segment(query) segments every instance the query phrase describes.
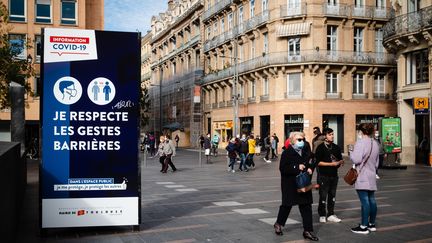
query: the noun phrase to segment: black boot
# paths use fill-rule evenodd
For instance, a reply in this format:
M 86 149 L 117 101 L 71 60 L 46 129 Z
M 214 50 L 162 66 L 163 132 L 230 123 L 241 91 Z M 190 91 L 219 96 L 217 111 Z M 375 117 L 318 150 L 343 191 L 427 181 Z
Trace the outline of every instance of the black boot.
M 276 223 L 274 225 L 275 234 L 278 235 L 283 235 L 282 228 L 282 226 L 280 224 Z
M 311 231 L 304 231 L 303 233 L 303 237 L 306 239 L 313 241 L 319 241 L 319 238 Z

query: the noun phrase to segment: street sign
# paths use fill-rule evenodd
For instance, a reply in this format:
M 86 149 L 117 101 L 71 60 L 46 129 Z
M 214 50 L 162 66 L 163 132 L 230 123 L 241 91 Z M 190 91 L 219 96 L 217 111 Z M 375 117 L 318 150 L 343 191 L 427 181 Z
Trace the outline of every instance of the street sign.
M 42 228 L 139 225 L 140 187 L 141 183 L 138 160 L 139 118 L 140 50 L 140 34 L 134 33 L 71 29 L 45 28 L 43 32 L 43 52 L 41 68 L 43 88 L 41 107 L 42 145 L 42 154 L 40 170 L 40 188 Z
M 413 99 L 414 114 L 417 115 L 425 115 L 429 114 L 429 99 L 426 97 L 417 97 Z

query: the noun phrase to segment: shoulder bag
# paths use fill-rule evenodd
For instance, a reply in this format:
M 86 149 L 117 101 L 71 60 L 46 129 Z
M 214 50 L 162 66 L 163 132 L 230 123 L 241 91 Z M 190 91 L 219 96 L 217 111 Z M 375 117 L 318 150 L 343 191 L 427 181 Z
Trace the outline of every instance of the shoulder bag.
M 354 164 L 353 167 L 349 169 L 344 177 L 344 180 L 347 184 L 351 185 L 355 184 L 355 183 L 357 179 L 358 175 L 361 171 L 367 162 L 371 154 L 373 146 L 373 142 L 371 138 L 371 148 L 369 154 L 366 158 L 361 164 L 362 165 L 358 173 L 356 169 Z
M 311 179 L 308 173 L 306 172 L 300 172 L 300 174 L 296 176 L 297 193 L 298 192 L 306 192 L 312 189 Z

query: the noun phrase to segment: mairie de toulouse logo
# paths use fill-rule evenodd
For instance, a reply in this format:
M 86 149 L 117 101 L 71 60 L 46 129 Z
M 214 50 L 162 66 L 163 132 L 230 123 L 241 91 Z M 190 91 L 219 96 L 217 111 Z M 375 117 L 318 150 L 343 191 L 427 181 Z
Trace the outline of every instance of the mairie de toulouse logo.
M 58 102 L 66 105 L 70 105 L 75 103 L 80 100 L 83 92 L 82 86 L 80 82 L 76 79 L 70 76 L 66 76 L 57 80 L 53 87 L 53 91 L 54 95 Z M 116 92 L 115 86 L 108 78 L 99 77 L 92 80 L 89 84 L 87 88 L 87 94 L 89 99 L 94 103 L 98 105 L 105 105 L 109 103 L 114 99 Z

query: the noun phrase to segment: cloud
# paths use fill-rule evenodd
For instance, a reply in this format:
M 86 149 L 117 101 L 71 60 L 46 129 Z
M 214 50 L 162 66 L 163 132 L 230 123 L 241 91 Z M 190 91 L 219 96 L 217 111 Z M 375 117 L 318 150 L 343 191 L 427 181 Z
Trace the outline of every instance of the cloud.
M 120 1 L 112 0 L 105 0 L 105 30 L 122 31 L 130 31 L 134 32 L 138 30 L 144 34 L 151 29 L 151 17 L 167 10 L 167 1 L 155 0 L 124 0 Z

